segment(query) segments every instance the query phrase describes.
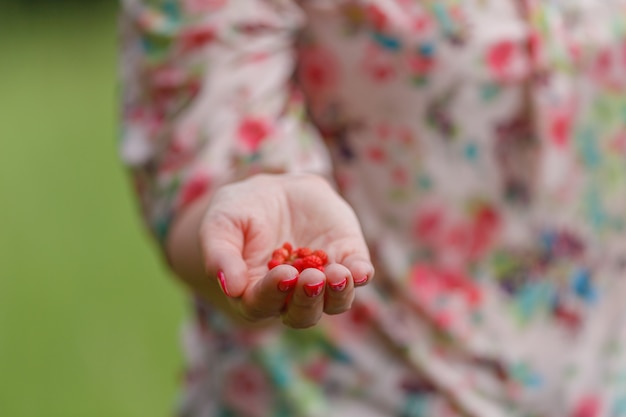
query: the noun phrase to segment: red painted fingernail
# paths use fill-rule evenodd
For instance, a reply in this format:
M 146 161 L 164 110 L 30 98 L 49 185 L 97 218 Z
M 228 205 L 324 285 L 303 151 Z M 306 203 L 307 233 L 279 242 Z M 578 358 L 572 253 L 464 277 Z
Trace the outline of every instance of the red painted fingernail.
M 369 278 L 367 275 L 360 280 L 355 280 L 354 283 L 356 285 L 362 285 L 366 283 L 369 279 Z
M 231 296 L 226 286 L 225 276 L 223 272 L 224 271 L 219 270 L 217 274 L 217 278 L 221 288 L 225 295 L 229 297 Z
M 312 284 L 305 284 L 303 287 L 304 291 L 306 295 L 312 298 L 320 295 L 324 287 L 325 283 L 321 282 L 322 283 Z
M 278 287 L 279 291 L 284 292 L 288 292 L 292 291 L 295 287 L 297 283 L 298 279 L 298 275 L 297 277 L 287 280 L 283 280 L 278 283 Z
M 343 291 L 346 288 L 347 284 L 347 278 L 344 279 L 344 280 L 338 283 L 333 284 L 329 283 L 329 287 L 334 291 L 339 292 Z

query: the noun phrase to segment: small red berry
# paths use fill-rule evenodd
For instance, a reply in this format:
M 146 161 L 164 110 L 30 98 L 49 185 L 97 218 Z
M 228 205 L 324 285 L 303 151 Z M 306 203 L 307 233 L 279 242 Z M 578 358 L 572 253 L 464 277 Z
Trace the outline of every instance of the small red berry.
M 268 269 L 271 270 L 277 266 L 284 264 L 285 262 L 280 260 L 274 259 L 273 259 L 268 262 Z
M 294 250 L 292 245 L 288 242 L 285 242 L 282 246 L 273 251 L 271 260 L 267 263 L 270 270 L 275 267 L 282 264 L 288 264 L 293 266 L 300 272 L 308 268 L 315 268 L 324 271 L 324 267 L 328 262 L 328 255 L 322 250 L 313 250 L 307 247 L 298 248 Z
M 299 272 L 302 272 L 305 268 L 306 270 L 306 265 L 304 259 L 300 258 L 299 259 L 295 259 L 292 264 Z
M 323 265 L 327 264 L 328 262 L 328 257 L 326 253 L 322 250 L 315 250 L 313 253 L 313 255 L 317 256 L 321 261 Z
M 275 250 L 274 250 L 272 254 L 272 258 L 275 259 L 283 259 L 283 260 L 287 259 L 290 255 L 290 253 L 284 248 L 279 248 Z
M 282 247 L 282 248 L 286 249 L 289 254 L 291 254 L 293 252 L 293 248 L 291 244 L 289 242 L 285 242 Z
M 303 258 L 312 254 L 313 252 L 310 248 L 306 247 L 304 247 L 296 249 L 296 256 L 299 258 Z

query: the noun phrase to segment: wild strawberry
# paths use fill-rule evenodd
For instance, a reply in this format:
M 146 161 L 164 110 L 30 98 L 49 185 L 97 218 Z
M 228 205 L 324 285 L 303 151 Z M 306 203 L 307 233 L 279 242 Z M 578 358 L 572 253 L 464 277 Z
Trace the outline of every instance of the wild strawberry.
M 289 242 L 285 242 L 282 247 L 283 248 L 290 254 L 293 252 L 293 248 L 291 244 Z
M 285 260 L 289 258 L 290 254 L 290 252 L 286 249 L 281 247 L 273 251 L 272 255 L 272 259 L 281 259 Z
M 293 266 L 301 272 L 305 269 L 310 268 L 316 268 L 322 271 L 324 270 L 324 265 L 328 264 L 328 255 L 322 250 L 316 250 L 314 251 L 307 247 L 298 248 L 294 250 L 291 244 L 287 242 L 283 244 L 283 246 L 273 251 L 271 260 L 267 263 L 270 270 L 279 265 L 284 264 L 288 264 Z
M 322 265 L 326 265 L 328 262 L 328 257 L 326 253 L 322 250 L 315 250 L 312 254 L 316 256 L 321 260 L 322 264 Z
M 324 265 L 319 257 L 314 255 L 310 255 L 303 258 L 299 258 L 294 261 L 292 265 L 301 272 L 305 269 L 310 268 L 314 268 L 319 269 L 323 271 Z
M 306 247 L 304 247 L 296 249 L 295 253 L 298 258 L 303 258 L 312 254 L 313 252 L 310 248 Z
M 276 267 L 276 266 L 284 264 L 284 261 L 275 259 L 273 259 L 268 262 L 268 269 L 270 269 L 270 270 Z

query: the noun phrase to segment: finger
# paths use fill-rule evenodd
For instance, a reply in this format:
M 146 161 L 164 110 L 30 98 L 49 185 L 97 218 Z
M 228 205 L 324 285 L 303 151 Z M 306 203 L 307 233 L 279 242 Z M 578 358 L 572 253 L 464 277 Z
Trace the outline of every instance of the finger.
M 338 264 L 330 264 L 325 267 L 325 271 L 327 282 L 324 306 L 324 312 L 331 315 L 343 313 L 350 308 L 354 299 L 354 288 L 352 276 L 349 270 L 345 266 Z
M 285 325 L 294 328 L 307 328 L 316 324 L 320 319 L 323 313 L 324 299 L 324 295 L 326 283 L 326 278 L 323 272 L 317 269 L 309 268 L 301 272 L 296 286 L 283 314 L 282 318 Z
M 256 320 L 280 316 L 288 299 L 293 292 L 298 282 L 299 275 L 297 269 L 290 265 L 279 265 L 268 272 L 264 278 L 251 285 L 244 293 L 241 299 L 240 308 L 243 315 L 250 320 Z
M 357 287 L 365 285 L 371 281 L 374 275 L 374 268 L 368 256 L 366 256 L 359 254 L 351 254 L 339 262 L 346 267 L 350 272 L 353 278 L 354 286 Z
M 242 252 L 242 243 L 233 240 L 239 233 L 236 229 L 229 232 L 219 227 L 203 227 L 201 234 L 202 250 L 208 275 L 215 275 L 217 272 L 217 278 L 224 294 L 230 297 L 241 297 L 249 282 L 248 267 L 243 259 Z

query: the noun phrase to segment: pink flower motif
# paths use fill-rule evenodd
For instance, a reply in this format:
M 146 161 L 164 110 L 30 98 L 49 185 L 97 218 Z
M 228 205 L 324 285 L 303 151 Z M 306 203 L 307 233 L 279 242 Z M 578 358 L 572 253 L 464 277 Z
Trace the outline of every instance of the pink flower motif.
M 430 17 L 426 14 L 422 14 L 417 16 L 413 18 L 411 26 L 412 31 L 417 34 L 421 34 L 427 32 L 432 26 L 432 21 Z
M 373 4 L 369 4 L 366 9 L 366 13 L 368 20 L 377 31 L 381 32 L 387 27 L 389 19 L 388 18 L 381 8 Z
M 370 160 L 375 163 L 380 163 L 384 162 L 386 158 L 386 154 L 383 148 L 382 148 L 378 146 L 371 146 L 367 151 L 367 155 Z
M 431 313 L 436 315 L 440 315 L 444 312 L 439 305 L 438 300 L 453 297 L 458 297 L 465 301 L 467 307 L 472 308 L 478 307 L 482 301 L 483 295 L 481 289 L 467 276 L 461 272 L 456 270 L 444 269 L 424 263 L 419 263 L 414 266 L 411 276 L 410 288 L 417 301 Z
M 190 178 L 184 185 L 180 193 L 178 207 L 180 211 L 185 208 L 202 196 L 210 189 L 210 177 L 205 173 L 198 173 Z
M 183 5 L 186 11 L 190 13 L 196 13 L 208 11 L 214 11 L 221 8 L 226 4 L 227 0 L 183 0 Z
M 380 48 L 374 45 L 371 45 L 364 54 L 362 62 L 365 72 L 377 83 L 384 83 L 392 80 L 396 76 L 397 72 L 393 61 L 389 53 L 380 49 Z
M 435 66 L 435 61 L 432 57 L 428 56 L 418 55 L 411 55 L 407 57 L 408 67 L 413 74 L 420 75 L 424 75 L 432 72 Z
M 189 27 L 181 32 L 179 39 L 181 49 L 183 53 L 204 47 L 205 46 L 216 39 L 216 33 L 214 27 L 205 26 Z
M 568 112 L 565 111 L 554 114 L 550 121 L 550 136 L 557 147 L 562 148 L 566 146 L 569 142 L 571 136 L 572 124 L 572 115 Z
M 440 296 L 446 296 L 445 291 L 439 280 L 435 269 L 431 266 L 424 263 L 414 265 L 411 276 L 411 283 L 410 287 L 414 295 L 420 304 L 430 310 Z
M 510 40 L 503 40 L 496 43 L 489 48 L 486 59 L 488 67 L 492 74 L 497 78 L 501 80 L 509 80 L 514 74 L 514 66 L 515 60 L 519 55 L 520 51 L 517 44 Z
M 469 225 L 460 222 L 448 226 L 445 232 L 442 240 L 443 250 L 452 251 L 456 253 L 467 253 L 470 246 L 471 238 L 471 231 Z
M 408 185 L 410 178 L 410 177 L 409 173 L 407 169 L 403 167 L 398 167 L 394 169 L 393 169 L 391 174 L 394 182 L 395 183 L 399 185 L 404 186 Z
M 501 222 L 500 214 L 492 207 L 485 205 L 480 208 L 475 214 L 471 228 L 471 243 L 469 249 L 469 260 L 477 260 L 483 257 L 492 245 L 500 228 Z
M 268 137 L 272 129 L 269 119 L 258 117 L 246 117 L 241 123 L 237 131 L 237 137 L 240 144 L 247 150 L 255 153 L 259 148 L 262 142 Z
M 600 415 L 601 405 L 601 401 L 597 396 L 593 395 L 589 395 L 582 398 L 578 403 L 570 417 L 596 417 Z
M 169 144 L 166 150 L 165 155 L 161 163 L 160 172 L 169 172 L 179 170 L 183 168 L 191 162 L 195 156 L 195 146 L 199 138 L 200 134 L 198 126 L 194 124 L 178 126 L 175 131 L 173 140 Z
M 621 130 L 616 134 L 609 144 L 611 151 L 617 154 L 622 155 L 626 154 L 626 130 Z
M 303 370 L 310 380 L 317 382 L 322 382 L 325 376 L 327 375 L 329 366 L 328 365 L 329 359 L 322 357 L 312 361 L 306 365 Z
M 299 54 L 298 73 L 299 78 L 304 90 L 314 95 L 318 95 L 334 88 L 337 84 L 339 76 L 339 72 L 336 57 L 328 49 L 317 46 L 306 46 L 301 49 Z
M 418 213 L 413 230 L 416 237 L 420 241 L 427 243 L 432 243 L 441 237 L 442 228 L 444 224 L 444 213 L 438 208 L 432 208 L 419 213 Z
M 251 364 L 243 364 L 233 369 L 225 376 L 224 385 L 224 399 L 227 404 L 239 413 L 253 417 L 259 417 L 266 416 L 269 410 L 271 394 L 269 390 L 270 382 L 262 370 Z

